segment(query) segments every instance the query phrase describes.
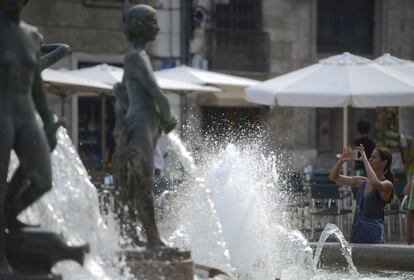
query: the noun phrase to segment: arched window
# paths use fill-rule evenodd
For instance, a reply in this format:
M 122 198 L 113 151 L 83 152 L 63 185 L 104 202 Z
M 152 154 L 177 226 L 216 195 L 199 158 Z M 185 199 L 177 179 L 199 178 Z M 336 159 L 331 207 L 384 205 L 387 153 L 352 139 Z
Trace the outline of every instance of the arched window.
M 348 51 L 353 53 L 369 55 L 373 53 L 374 31 L 374 12 L 375 0 L 318 0 L 317 49 L 318 53 L 338 53 Z

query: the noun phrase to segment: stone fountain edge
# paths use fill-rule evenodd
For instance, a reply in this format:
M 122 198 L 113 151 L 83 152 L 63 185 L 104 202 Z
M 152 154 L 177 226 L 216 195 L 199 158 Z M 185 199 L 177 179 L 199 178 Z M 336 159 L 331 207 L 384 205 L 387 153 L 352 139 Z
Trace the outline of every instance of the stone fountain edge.
M 414 272 L 414 246 L 395 244 L 357 244 L 351 243 L 352 251 L 352 259 L 355 265 L 358 269 L 377 270 L 389 270 Z M 334 242 L 325 244 L 320 258 L 322 266 L 347 266 L 346 260 L 341 251 L 340 243 Z M 310 242 L 311 248 L 315 251 L 318 245 L 318 242 Z

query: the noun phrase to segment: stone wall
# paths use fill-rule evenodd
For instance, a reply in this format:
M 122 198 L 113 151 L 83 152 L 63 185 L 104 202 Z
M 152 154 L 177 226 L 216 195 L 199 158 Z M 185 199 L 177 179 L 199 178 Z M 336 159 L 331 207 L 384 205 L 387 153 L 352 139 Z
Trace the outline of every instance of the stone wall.
M 382 25 L 384 29 L 383 33 L 384 35 L 383 52 L 389 52 L 393 55 L 406 59 L 414 59 L 414 7 L 414 1 L 410 0 L 383 0 L 383 7 L 384 21 Z
M 316 0 L 263 0 L 262 15 L 263 29 L 270 33 L 271 49 L 271 77 L 285 73 L 312 63 L 315 59 L 316 50 L 313 35 L 313 26 L 314 16 L 313 11 Z
M 410 0 L 383 0 L 383 4 L 385 13 L 384 20 L 384 31 L 385 37 L 383 45 L 383 52 L 388 52 L 395 56 L 405 59 L 414 60 L 414 1 Z M 403 107 L 399 109 L 400 111 L 399 117 L 400 133 L 414 137 L 413 121 L 414 123 L 414 107 Z
M 41 1 L 30 1 L 24 10 L 23 19 L 30 24 L 36 25 L 44 36 L 45 42 L 59 42 L 69 44 L 73 52 L 102 53 L 123 53 L 128 45 L 122 30 L 122 6 L 87 5 L 85 0 L 43 0 Z M 118 1 L 104 0 L 100 2 L 122 2 Z
M 263 17 L 263 29 L 270 33 L 271 49 L 271 69 L 268 78 L 275 77 L 280 75 L 306 66 L 311 64 L 315 61 L 316 53 L 316 47 L 313 35 L 314 9 L 316 4 L 315 0 L 263 0 L 263 7 L 262 11 Z M 276 106 L 269 113 L 268 118 L 269 126 L 269 131 L 273 137 L 273 143 L 276 148 L 286 149 L 292 151 L 297 151 L 304 156 L 315 154 L 311 150 L 315 149 L 315 139 L 316 113 L 315 109 L 307 108 L 280 107 Z M 301 160 L 293 158 L 292 162 L 300 162 Z M 298 153 L 292 153 L 293 156 Z
M 122 16 L 122 8 L 123 0 L 43 0 L 41 1 L 29 1 L 23 12 L 23 19 L 28 23 L 37 26 L 44 37 L 46 43 L 58 42 L 70 45 L 72 52 L 95 53 L 122 54 L 126 51 L 127 41 L 123 33 Z M 154 6 L 160 5 L 159 0 L 129 0 L 133 3 L 140 4 L 148 4 Z

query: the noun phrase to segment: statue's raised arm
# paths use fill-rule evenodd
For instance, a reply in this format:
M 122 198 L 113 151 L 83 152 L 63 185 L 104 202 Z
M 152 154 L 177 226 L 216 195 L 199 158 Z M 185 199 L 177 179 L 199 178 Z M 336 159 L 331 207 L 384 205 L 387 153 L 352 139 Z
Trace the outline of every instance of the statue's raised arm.
M 45 69 L 49 67 L 58 61 L 62 58 L 70 53 L 70 49 L 68 45 L 59 43 L 55 43 L 51 44 L 42 44 L 41 47 L 41 52 L 42 54 L 40 58 L 40 68 L 41 70 Z

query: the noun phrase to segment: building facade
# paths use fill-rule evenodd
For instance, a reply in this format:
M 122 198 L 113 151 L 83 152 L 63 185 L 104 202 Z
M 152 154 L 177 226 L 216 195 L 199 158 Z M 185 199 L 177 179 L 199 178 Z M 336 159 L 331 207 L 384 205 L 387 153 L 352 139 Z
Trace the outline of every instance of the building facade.
M 161 32 L 150 48 L 155 68 L 166 68 L 185 63 L 196 67 L 263 80 L 315 63 L 321 58 L 347 51 L 370 58 L 375 58 L 387 52 L 404 59 L 414 59 L 414 2 L 410 0 L 183 0 L 130 1 L 151 4 L 158 9 Z M 191 128 L 189 134 L 198 143 L 208 131 L 217 126 L 217 118 L 226 120 L 221 126 L 231 127 L 237 133 L 241 127 L 261 123 L 271 136 L 274 146 L 291 152 L 295 167 L 300 168 L 305 164 L 313 162 L 323 155 L 333 155 L 341 150 L 342 140 L 342 109 L 322 109 L 283 107 L 266 108 L 247 103 L 243 98 L 235 98 L 230 95 L 197 94 L 189 97 L 184 101 L 172 98 L 174 109 L 181 115 L 182 106 L 186 106 L 184 122 Z M 122 28 L 122 0 L 43 0 L 42 3 L 31 0 L 25 9 L 24 18 L 28 23 L 38 26 L 46 42 L 62 42 L 71 45 L 72 55 L 55 66 L 73 69 L 101 63 L 121 65 L 127 45 Z M 92 126 L 99 114 L 99 101 L 89 100 L 73 97 L 66 101 L 67 121 L 76 144 L 79 137 L 79 123 L 86 122 L 85 127 Z M 355 124 L 361 117 L 376 123 L 377 110 L 351 109 L 349 124 Z M 414 118 L 411 108 L 401 108 L 400 130 L 414 134 L 409 124 Z M 356 131 L 351 129 L 350 140 L 356 137 Z M 95 112 L 96 117 L 92 116 L 91 111 Z M 375 139 L 375 130 L 371 133 Z
M 208 46 L 208 49 L 197 50 L 209 64 L 210 69 L 261 79 L 268 79 L 310 65 L 327 56 L 338 54 L 346 51 L 373 59 L 387 52 L 405 59 L 414 59 L 414 34 L 411 29 L 414 24 L 414 2 L 407 0 L 290 0 L 244 0 L 240 1 L 224 0 L 207 1 L 199 0 L 194 5 L 204 5 L 211 12 L 204 33 L 196 28 L 193 35 L 195 41 L 203 39 L 205 43 L 198 42 L 198 46 Z M 275 107 L 261 112 L 266 123 L 275 147 L 289 151 L 294 167 L 298 169 L 309 163 L 318 165 L 325 170 L 335 159 L 335 154 L 342 150 L 342 109 L 324 109 L 285 107 Z M 370 133 L 372 138 L 377 138 L 378 115 L 382 110 L 350 108 L 349 120 L 350 128 L 349 143 L 357 137 L 356 124 L 360 118 L 370 120 L 373 128 Z M 413 127 L 408 124 L 414 120 L 413 108 L 400 108 L 399 131 L 413 136 Z M 201 106 L 220 106 L 219 102 L 201 103 Z M 246 106 L 243 101 L 232 106 Z

